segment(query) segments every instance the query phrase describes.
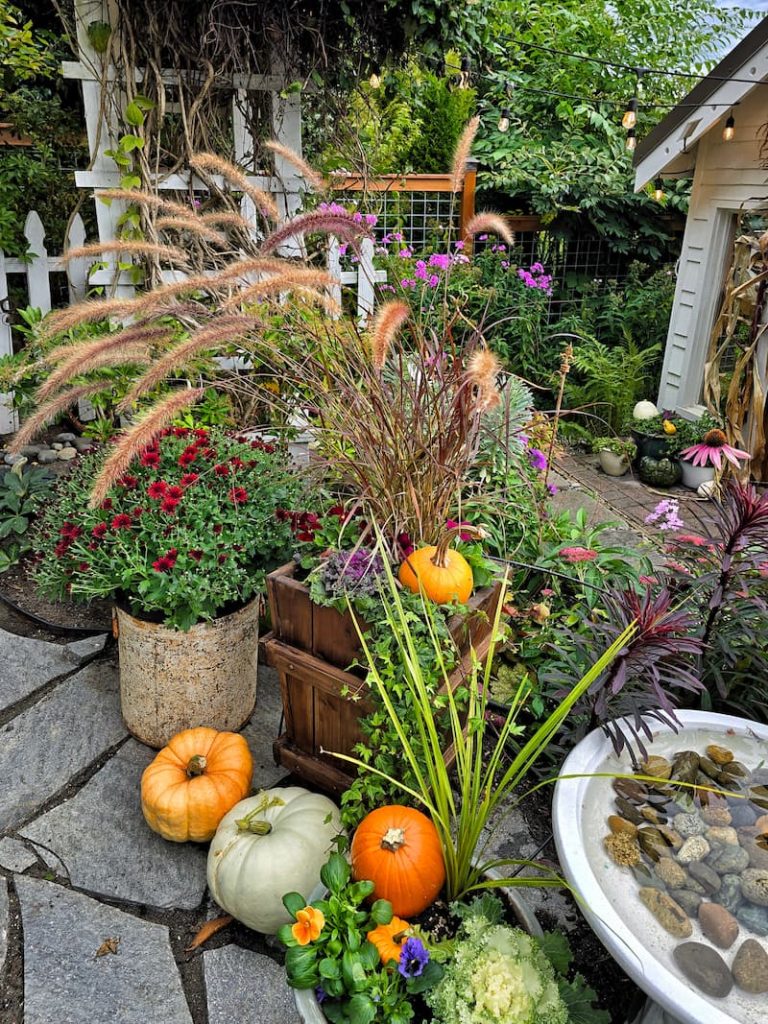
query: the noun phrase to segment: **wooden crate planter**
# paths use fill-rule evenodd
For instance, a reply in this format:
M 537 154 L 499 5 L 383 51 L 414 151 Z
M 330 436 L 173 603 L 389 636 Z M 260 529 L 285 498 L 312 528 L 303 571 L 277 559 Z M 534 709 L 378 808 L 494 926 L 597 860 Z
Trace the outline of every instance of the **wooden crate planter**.
M 352 754 L 354 746 L 363 739 L 358 721 L 374 709 L 362 669 L 352 672 L 346 670 L 359 656 L 359 643 L 350 617 L 312 603 L 305 585 L 293 577 L 293 566 L 286 566 L 267 577 L 274 632 L 264 639 L 266 661 L 278 671 L 286 729 L 274 744 L 275 760 L 307 783 L 337 794 L 347 788 L 356 775 L 355 767 L 322 751 Z M 492 620 L 500 594 L 500 584 L 474 594 L 470 604 L 475 614 L 454 617 L 448 624 L 463 658 L 449 678 L 453 691 L 463 682 L 471 663 L 472 651 L 482 659 L 487 655 L 491 642 Z M 445 752 L 447 764 L 452 762 L 454 755 L 450 745 Z

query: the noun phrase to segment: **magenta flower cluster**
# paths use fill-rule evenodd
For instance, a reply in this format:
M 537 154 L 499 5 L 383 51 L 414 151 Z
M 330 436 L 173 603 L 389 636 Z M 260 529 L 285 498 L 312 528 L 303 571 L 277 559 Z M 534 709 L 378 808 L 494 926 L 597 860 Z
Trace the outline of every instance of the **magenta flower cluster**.
M 543 265 L 538 262 L 532 264 L 529 270 L 522 268 L 518 269 L 517 274 L 520 279 L 527 288 L 540 290 L 551 296 L 553 291 L 552 286 L 552 276 L 545 273 Z

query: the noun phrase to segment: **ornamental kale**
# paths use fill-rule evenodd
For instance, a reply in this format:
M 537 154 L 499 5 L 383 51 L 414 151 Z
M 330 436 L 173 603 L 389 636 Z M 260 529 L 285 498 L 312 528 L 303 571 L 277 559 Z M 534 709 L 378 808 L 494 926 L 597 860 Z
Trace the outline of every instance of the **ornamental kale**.
M 433 1011 L 435 1024 L 568 1024 L 568 1009 L 562 998 L 552 964 L 535 939 L 519 929 L 514 929 L 502 924 L 492 924 L 483 914 L 472 914 L 463 920 L 453 957 L 448 964 L 443 978 L 434 989 L 426 994 L 426 1000 Z
M 375 551 L 365 548 L 359 548 L 351 552 L 341 551 L 334 552 L 322 566 L 320 575 L 327 597 L 332 598 L 374 596 L 378 593 L 379 583 L 384 575 L 384 566 L 381 556 Z
M 290 525 L 275 514 L 277 509 L 294 505 L 300 483 L 284 458 L 271 444 L 226 435 L 222 430 L 172 428 L 141 453 L 96 509 L 87 507 L 93 481 L 101 466 L 103 454 L 85 459 L 66 480 L 40 522 L 36 537 L 39 550 L 36 581 L 42 592 L 87 601 L 107 597 L 127 605 L 132 614 L 184 630 L 244 603 L 261 590 L 265 572 L 289 558 L 292 545 Z

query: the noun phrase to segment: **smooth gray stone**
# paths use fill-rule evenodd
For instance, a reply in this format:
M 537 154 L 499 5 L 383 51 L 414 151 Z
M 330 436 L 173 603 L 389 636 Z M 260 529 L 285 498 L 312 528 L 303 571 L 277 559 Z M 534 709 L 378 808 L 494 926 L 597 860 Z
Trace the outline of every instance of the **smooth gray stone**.
M 64 461 L 68 461 L 74 459 L 77 455 L 77 450 L 73 447 L 69 446 L 65 447 L 58 451 L 58 459 Z
M 266 956 L 231 944 L 217 949 L 204 952 L 203 956 L 209 1024 L 299 1024 L 300 1020 L 295 1004 L 292 990 L 287 985 L 284 968 Z
M 52 449 L 47 448 L 40 451 L 37 456 L 37 461 L 42 464 L 54 463 L 58 458 L 58 452 Z
M 61 451 L 64 446 L 63 443 L 59 442 L 55 442 L 51 444 L 51 449 L 58 452 Z
M 9 871 L 20 873 L 37 863 L 37 859 L 21 841 L 10 837 L 0 838 L 0 866 Z
M 110 661 L 87 666 L 59 685 L 38 702 L 0 728 L 0 777 L 4 781 L 0 791 L 0 821 L 5 829 L 14 827 L 32 815 L 39 806 L 66 786 L 70 779 L 127 735 L 120 715 L 117 669 Z
M 56 435 L 53 440 L 57 443 L 71 443 L 77 439 L 77 435 L 71 432 L 64 432 Z
M 69 443 L 79 452 L 91 451 L 96 446 L 93 440 L 86 438 L 80 438 L 80 437 Z
M 21 876 L 16 883 L 21 906 L 24 937 L 24 982 L 25 1024 L 165 1024 L 193 1024 L 165 926 L 147 922 L 50 882 Z M 108 938 L 120 938 L 117 953 L 95 957 L 97 951 Z
M 36 458 L 43 447 L 42 445 L 25 445 L 19 450 L 19 454 L 29 459 L 32 458 Z
M 9 907 L 7 883 L 4 878 L 0 878 L 0 977 L 2 976 L 7 952 L 9 928 Z
M 107 634 L 100 634 L 94 636 L 86 637 L 80 640 L 70 643 L 66 645 L 67 649 L 80 663 L 90 658 L 103 650 L 107 639 Z
M 200 845 L 168 842 L 150 830 L 143 817 L 140 802 L 140 779 L 143 771 L 156 753 L 131 739 L 87 784 L 72 797 L 23 828 L 24 837 L 48 847 L 61 859 L 74 886 L 114 898 L 157 907 L 192 909 L 200 904 L 205 889 L 207 851 Z
M 21 454 L 16 453 L 12 454 L 9 453 L 4 456 L 4 461 L 6 465 L 13 466 L 20 462 L 26 462 L 27 460 L 25 456 Z
M 0 709 L 17 702 L 58 676 L 74 670 L 79 663 L 78 658 L 70 652 L 66 646 L 19 636 L 0 629 Z
M 282 703 L 278 676 L 275 670 L 259 663 L 258 670 L 256 704 L 252 718 L 242 730 L 242 735 L 246 739 L 253 758 L 253 772 L 252 787 L 256 790 L 270 787 L 286 776 L 286 768 L 275 764 L 272 746 L 279 733 L 280 718 L 282 711 Z

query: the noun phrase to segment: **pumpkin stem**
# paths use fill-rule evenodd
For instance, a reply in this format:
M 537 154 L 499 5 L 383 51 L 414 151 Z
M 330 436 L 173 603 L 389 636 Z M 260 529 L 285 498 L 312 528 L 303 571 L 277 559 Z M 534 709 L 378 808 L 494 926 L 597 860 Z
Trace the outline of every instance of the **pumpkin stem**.
M 203 755 L 194 755 L 189 761 L 187 767 L 187 776 L 191 778 L 202 775 L 206 771 L 207 765 L 207 758 Z
M 435 552 L 430 561 L 438 568 L 447 568 L 447 552 L 451 542 L 459 535 L 463 533 L 469 534 L 479 539 L 485 538 L 486 534 L 482 528 L 472 526 L 468 524 L 459 524 L 461 525 L 444 530 L 437 542 Z
M 381 848 L 391 852 L 395 852 L 401 848 L 405 843 L 405 830 L 402 828 L 390 828 L 383 836 L 380 843 Z
M 262 791 L 260 800 L 256 807 L 242 818 L 237 819 L 235 823 L 240 831 L 247 831 L 259 835 L 268 835 L 272 830 L 272 825 L 268 821 L 256 818 L 256 816 L 271 808 L 278 806 L 284 806 L 285 802 L 282 798 L 276 796 L 270 797 L 266 792 Z

